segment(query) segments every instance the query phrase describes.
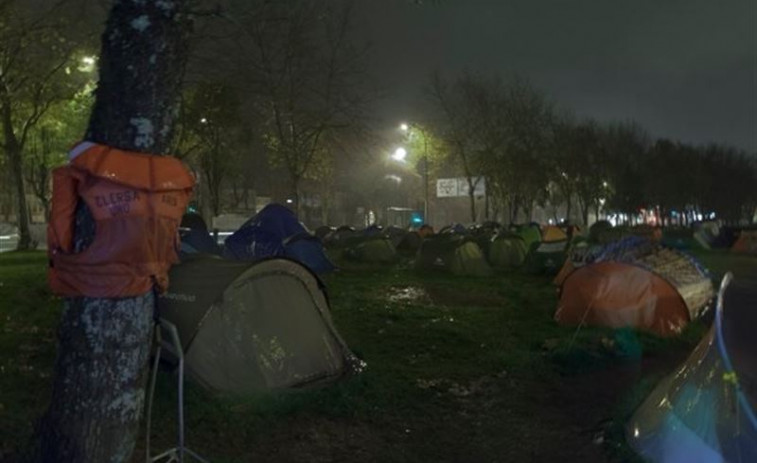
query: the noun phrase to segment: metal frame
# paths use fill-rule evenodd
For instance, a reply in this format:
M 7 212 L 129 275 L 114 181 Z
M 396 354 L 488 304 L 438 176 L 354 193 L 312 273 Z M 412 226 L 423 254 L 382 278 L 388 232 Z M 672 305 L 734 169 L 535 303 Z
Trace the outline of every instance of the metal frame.
M 210 463 L 195 452 L 185 446 L 184 423 L 184 355 L 178 332 L 175 325 L 160 317 L 156 322 L 155 331 L 156 350 L 152 368 L 147 407 L 146 440 L 146 462 L 151 463 L 163 461 L 165 463 L 185 463 L 185 455 L 201 463 Z M 150 442 L 152 407 L 158 370 L 162 349 L 166 349 L 169 353 L 178 359 L 177 383 L 178 397 L 178 426 L 177 445 L 155 456 L 151 456 Z M 164 340 L 162 334 L 164 329 L 167 333 L 171 340 Z

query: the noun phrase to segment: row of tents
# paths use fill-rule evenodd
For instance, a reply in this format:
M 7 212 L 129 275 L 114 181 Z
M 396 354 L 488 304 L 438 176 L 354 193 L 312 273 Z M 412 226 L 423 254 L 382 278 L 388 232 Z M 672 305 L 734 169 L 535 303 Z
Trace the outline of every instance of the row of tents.
M 182 238 L 183 262 L 171 271 L 172 288 L 160 301 L 161 314 L 179 328 L 190 375 L 211 390 L 235 393 L 306 386 L 334 380 L 362 367 L 332 324 L 326 290 L 315 272 L 334 270 L 322 243 L 330 254 L 360 261 L 393 262 L 398 254 L 415 255 L 417 268 L 442 269 L 461 274 L 488 274 L 492 268 L 542 267 L 540 271 L 556 273 L 554 283 L 560 291 L 555 319 L 560 323 L 574 326 L 593 325 L 636 328 L 664 336 L 674 335 L 706 311 L 715 293 L 709 274 L 695 259 L 675 248 L 660 245 L 664 241 L 653 229 L 617 230 L 601 225 L 583 239 L 572 230 L 528 225 L 509 229 L 484 224 L 478 227 L 448 227 L 435 234 L 429 229 L 412 232 L 374 227 L 359 231 L 346 227 L 320 229 L 310 236 L 289 211 L 273 207 L 258 214 L 218 247 L 209 234 L 187 233 L 203 227 L 187 218 Z M 745 298 L 738 294 L 718 301 L 715 324 L 687 361 L 658 386 L 633 416 L 627 427 L 630 446 L 652 461 L 668 463 L 738 461 L 757 461 L 757 371 L 752 357 L 757 350 L 750 328 L 756 324 L 754 306 L 744 311 Z M 725 316 L 723 306 L 734 306 Z
M 605 221 L 596 222 L 585 235 L 575 226 L 541 226 L 533 224 L 505 227 L 493 222 L 466 227 L 457 223 L 443 228 L 437 234 L 427 225 L 413 231 L 392 227 L 384 228 L 374 225 L 360 231 L 347 225 L 337 228 L 323 226 L 310 233 L 297 219 L 292 211 L 282 205 L 270 204 L 250 219 L 226 239 L 223 246 L 219 247 L 198 215 L 188 216 L 182 226 L 182 249 L 186 252 L 196 252 L 220 255 L 231 260 L 252 261 L 270 257 L 286 257 L 298 261 L 317 273 L 326 273 L 337 269 L 331 258 L 370 263 L 394 263 L 400 256 L 414 257 L 418 270 L 441 270 L 464 275 L 489 275 L 494 270 L 521 269 L 529 273 L 557 274 L 572 249 L 609 244 L 630 237 L 643 237 L 676 249 L 727 245 L 737 252 L 757 253 L 757 230 L 736 231 L 718 226 L 716 222 L 704 222 L 688 230 L 674 229 L 664 231 L 649 226 L 615 227 Z

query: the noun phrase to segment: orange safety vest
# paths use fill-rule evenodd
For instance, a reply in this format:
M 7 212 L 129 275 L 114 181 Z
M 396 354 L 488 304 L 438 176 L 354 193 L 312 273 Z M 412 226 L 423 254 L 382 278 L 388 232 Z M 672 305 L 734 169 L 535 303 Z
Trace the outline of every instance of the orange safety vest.
M 177 158 L 129 152 L 83 141 L 72 153 L 79 151 L 69 164 L 53 170 L 53 194 L 51 216 L 48 226 L 49 284 L 55 294 L 68 297 L 84 296 L 106 298 L 128 297 L 144 294 L 156 286 L 159 291 L 165 291 L 168 285 L 168 270 L 178 259 L 178 227 L 191 195 L 195 181 L 193 176 Z M 95 223 L 95 236 L 88 248 L 78 253 L 73 252 L 76 207 L 80 200 L 84 201 L 92 213 Z

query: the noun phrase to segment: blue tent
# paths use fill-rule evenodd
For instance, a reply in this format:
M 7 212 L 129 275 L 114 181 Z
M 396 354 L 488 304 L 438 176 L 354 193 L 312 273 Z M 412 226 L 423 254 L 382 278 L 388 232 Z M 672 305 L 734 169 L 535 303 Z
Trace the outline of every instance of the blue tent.
M 328 258 L 325 254 L 322 242 L 316 237 L 307 233 L 301 233 L 287 238 L 284 243 L 284 248 L 285 256 L 304 264 L 316 273 L 325 273 L 333 271 L 337 268 Z
M 224 257 L 234 260 L 244 260 L 251 261 L 269 257 L 288 257 L 300 262 L 316 272 L 325 272 L 334 270 L 334 266 L 325 255 L 321 241 L 309 234 L 307 230 L 297 219 L 294 213 L 284 206 L 277 204 L 269 204 L 225 240 Z
M 219 247 L 207 230 L 196 229 L 180 230 L 180 239 L 181 241 L 180 252 L 189 254 L 200 253 L 220 255 L 221 251 Z
M 206 223 L 198 213 L 190 212 L 183 215 L 179 230 L 180 238 L 180 252 L 183 254 L 191 254 L 200 253 L 220 255 L 221 253 L 220 247 L 209 233 Z

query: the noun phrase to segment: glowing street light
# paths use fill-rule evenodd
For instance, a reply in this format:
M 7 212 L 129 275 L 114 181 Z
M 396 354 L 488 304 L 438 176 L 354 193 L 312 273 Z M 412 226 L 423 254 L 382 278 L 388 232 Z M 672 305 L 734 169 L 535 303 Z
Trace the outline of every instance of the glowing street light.
M 409 125 L 405 123 L 401 123 L 400 126 L 400 130 L 404 132 L 407 132 L 409 129 Z
M 400 147 L 395 150 L 391 157 L 395 160 L 401 162 L 405 162 L 406 156 L 407 156 L 407 152 L 405 148 L 401 147 Z
M 89 73 L 95 71 L 96 62 L 96 58 L 93 56 L 85 56 L 80 59 L 80 64 L 77 69 L 81 72 Z

